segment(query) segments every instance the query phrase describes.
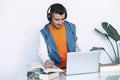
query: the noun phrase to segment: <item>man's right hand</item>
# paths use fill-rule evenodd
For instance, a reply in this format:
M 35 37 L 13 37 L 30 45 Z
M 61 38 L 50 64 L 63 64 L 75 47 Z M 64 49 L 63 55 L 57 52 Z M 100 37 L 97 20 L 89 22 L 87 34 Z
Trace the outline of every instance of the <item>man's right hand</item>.
M 60 68 L 56 66 L 53 61 L 50 60 L 46 62 L 44 66 L 46 69 L 49 68 Z

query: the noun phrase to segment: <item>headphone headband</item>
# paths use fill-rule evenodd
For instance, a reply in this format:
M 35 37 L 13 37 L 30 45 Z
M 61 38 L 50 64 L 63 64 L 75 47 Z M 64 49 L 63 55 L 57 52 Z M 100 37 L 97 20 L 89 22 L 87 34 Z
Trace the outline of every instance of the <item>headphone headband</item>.
M 48 8 L 47 13 L 47 17 L 48 21 L 51 21 L 51 15 L 49 11 L 50 11 L 52 5 Z
M 52 15 L 51 10 L 52 9 L 57 6 L 63 7 L 61 8 L 64 10 L 65 16 L 65 20 L 67 17 L 67 12 L 65 8 L 62 4 L 56 3 L 57 4 L 52 4 L 47 10 L 47 17 L 48 21 L 50 21 L 51 23 L 52 17 L 51 13 Z

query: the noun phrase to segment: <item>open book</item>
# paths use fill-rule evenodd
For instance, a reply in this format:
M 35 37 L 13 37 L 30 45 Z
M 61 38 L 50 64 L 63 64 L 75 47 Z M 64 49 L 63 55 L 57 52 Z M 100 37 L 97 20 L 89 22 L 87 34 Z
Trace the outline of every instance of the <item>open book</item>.
M 59 68 L 55 69 L 51 68 L 45 69 L 40 63 L 36 62 L 37 63 L 28 64 L 27 67 L 29 70 L 29 71 L 33 70 L 38 69 L 42 72 L 45 73 L 58 72 L 63 72 L 63 70 Z
M 60 68 L 56 69 L 51 68 L 47 69 L 46 69 L 38 62 L 30 64 L 28 64 L 27 67 L 29 71 L 27 73 L 27 78 L 33 78 L 33 77 L 37 79 L 44 80 L 57 80 L 62 77 L 61 76 L 61 75 L 65 76 L 64 73 L 65 72 L 61 69 Z

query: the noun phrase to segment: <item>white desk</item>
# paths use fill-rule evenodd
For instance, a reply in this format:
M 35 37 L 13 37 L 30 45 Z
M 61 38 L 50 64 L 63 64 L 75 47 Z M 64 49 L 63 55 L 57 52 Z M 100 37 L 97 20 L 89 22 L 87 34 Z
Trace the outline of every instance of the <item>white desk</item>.
M 67 76 L 63 75 L 62 78 L 63 79 L 54 79 L 57 80 L 120 80 L 120 65 L 116 65 L 118 66 L 105 66 L 100 68 L 100 72 L 98 73 L 85 74 L 75 75 Z M 24 72 L 24 73 L 17 74 L 15 80 L 29 80 L 27 78 L 27 74 L 26 73 L 28 72 Z
M 105 75 L 102 75 L 98 73 L 91 73 L 93 74 L 89 74 L 77 75 L 71 76 L 67 76 L 67 79 L 65 80 L 120 80 L 120 74 L 118 75 L 107 75 L 109 74 Z
M 68 76 L 67 75 L 66 80 L 120 80 L 120 66 L 118 65 L 116 66 L 105 66 L 100 68 L 100 72 L 98 73 L 85 74 L 77 75 Z

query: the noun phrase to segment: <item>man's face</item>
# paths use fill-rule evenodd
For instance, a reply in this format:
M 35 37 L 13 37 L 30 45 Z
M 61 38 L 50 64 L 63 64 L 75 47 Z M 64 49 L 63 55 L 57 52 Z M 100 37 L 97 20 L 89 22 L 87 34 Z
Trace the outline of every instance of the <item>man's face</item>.
M 65 18 L 65 14 L 61 15 L 57 13 L 53 13 L 52 18 L 51 24 L 52 23 L 54 27 L 58 28 L 62 28 L 61 27 L 64 22 Z

